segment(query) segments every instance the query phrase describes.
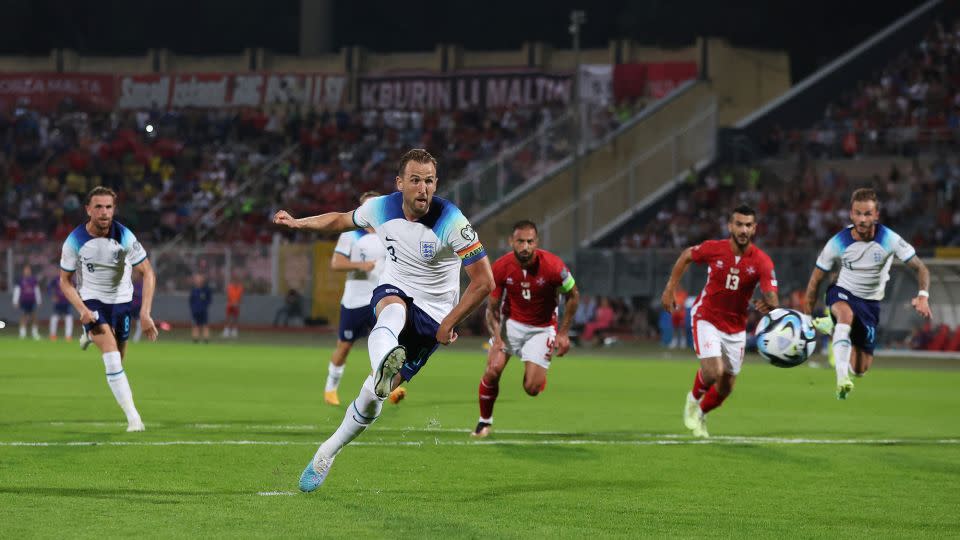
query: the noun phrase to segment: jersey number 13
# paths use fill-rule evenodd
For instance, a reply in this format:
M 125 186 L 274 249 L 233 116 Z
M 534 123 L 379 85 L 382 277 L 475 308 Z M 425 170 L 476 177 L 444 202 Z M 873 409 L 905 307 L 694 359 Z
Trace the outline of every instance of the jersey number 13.
M 738 275 L 728 274 L 726 278 L 726 288 L 730 290 L 737 290 L 738 288 L 740 279 Z

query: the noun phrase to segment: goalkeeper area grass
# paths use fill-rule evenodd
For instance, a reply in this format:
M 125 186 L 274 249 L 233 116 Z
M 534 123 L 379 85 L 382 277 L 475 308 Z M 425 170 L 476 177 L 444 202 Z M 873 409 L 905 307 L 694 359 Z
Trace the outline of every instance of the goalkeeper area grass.
M 492 437 L 478 441 L 469 436 L 478 418 L 477 387 L 486 362 L 479 340 L 465 339 L 438 351 L 408 387 L 408 398 L 397 406 L 386 403 L 379 420 L 339 455 L 324 486 L 310 495 L 297 492 L 297 478 L 320 443 L 337 427 L 370 367 L 362 340 L 351 354 L 340 389 L 341 407 L 324 405 L 323 392 L 332 341 L 320 340 L 286 346 L 284 337 L 264 337 L 273 343 L 192 344 L 170 340 L 130 345 L 125 366 L 147 432 L 126 434 L 124 418 L 106 384 L 102 359 L 94 348 L 82 353 L 75 344 L 0 339 L 0 537 L 133 537 L 523 537 L 554 536 L 899 537 L 960 535 L 956 512 L 960 504 L 960 364 L 879 359 L 846 402 L 835 400 L 833 369 L 778 369 L 749 357 L 732 396 L 708 417 L 709 439 L 693 439 L 682 424 L 682 407 L 698 365 L 691 351 L 664 352 L 651 347 L 580 349 L 553 361 L 546 391 L 534 399 L 522 392 L 522 363 L 513 358 L 503 375 Z

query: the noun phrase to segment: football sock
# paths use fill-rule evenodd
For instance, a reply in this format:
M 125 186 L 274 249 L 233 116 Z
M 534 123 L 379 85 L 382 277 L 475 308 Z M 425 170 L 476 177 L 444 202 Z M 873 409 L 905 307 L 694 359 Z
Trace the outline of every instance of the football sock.
M 124 412 L 129 422 L 136 420 L 139 421 L 140 416 L 134 405 L 132 394 L 127 377 L 124 371 L 121 360 L 120 352 L 115 351 L 102 354 L 106 372 L 106 378 L 109 386 L 114 395 L 117 402 Z
M 65 337 L 68 339 L 72 339 L 74 322 L 72 313 L 65 315 Z
M 141 340 L 142 336 L 142 324 L 138 321 L 136 324 L 136 329 L 134 333 L 133 340 L 137 342 Z
M 709 387 L 704 383 L 702 375 L 702 370 L 698 370 L 695 377 L 693 387 L 691 392 L 695 400 L 700 400 L 707 391 Z
M 35 322 L 32 326 L 32 335 L 35 339 L 39 337 L 39 333 L 38 326 Z
M 19 327 L 19 337 L 21 338 L 25 338 L 26 336 L 26 326 L 21 324 Z
M 406 321 L 406 306 L 402 304 L 388 304 L 379 314 L 376 324 L 368 336 L 368 349 L 372 370 L 376 371 L 386 354 L 398 345 L 398 339 Z
M 336 390 L 338 387 L 345 368 L 345 364 L 340 366 L 335 365 L 333 362 L 330 362 L 328 368 L 328 376 L 326 381 L 325 392 Z
M 378 417 L 382 408 L 383 400 L 378 398 L 374 390 L 374 382 L 372 374 L 366 378 L 358 396 L 347 408 L 343 421 L 336 431 L 325 441 L 320 446 L 317 453 L 326 457 L 334 457 L 345 446 L 367 429 Z
M 713 384 L 705 394 L 700 402 L 700 408 L 703 414 L 705 414 L 718 407 L 723 403 L 727 396 L 721 396 L 717 390 L 717 386 Z
M 56 337 L 57 333 L 57 327 L 59 323 L 59 315 L 55 314 L 52 314 L 49 321 L 49 335 L 52 337 Z
M 838 384 L 849 376 L 850 365 L 851 345 L 849 337 L 851 327 L 849 324 L 836 324 L 833 335 L 832 350 L 834 355 L 836 375 Z
M 493 410 L 499 391 L 499 386 L 498 381 L 488 383 L 481 377 L 479 388 L 479 396 L 480 422 L 492 423 Z

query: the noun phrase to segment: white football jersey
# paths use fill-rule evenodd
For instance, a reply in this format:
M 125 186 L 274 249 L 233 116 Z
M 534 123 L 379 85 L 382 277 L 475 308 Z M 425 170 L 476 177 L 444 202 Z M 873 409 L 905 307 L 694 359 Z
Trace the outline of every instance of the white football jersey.
M 344 308 L 352 309 L 369 306 L 373 291 L 379 282 L 379 277 L 383 270 L 386 251 L 379 237 L 374 234 L 368 234 L 364 229 L 342 233 L 339 238 L 335 248 L 335 252 L 343 255 L 353 262 L 377 261 L 376 267 L 370 273 L 357 270 L 348 271 L 341 303 Z
M 354 224 L 360 228 L 373 227 L 386 248 L 385 267 L 378 283 L 395 285 L 411 296 L 419 307 L 439 324 L 459 301 L 460 288 L 459 277 L 461 265 L 470 265 L 485 257 L 486 253 L 470 223 L 453 203 L 438 197 L 433 197 L 428 213 L 417 221 L 407 221 L 402 210 L 402 193 L 396 192 L 389 195 L 369 199 L 353 213 Z
M 826 272 L 831 272 L 839 261 L 840 269 L 837 285 L 849 291 L 859 298 L 866 300 L 882 300 L 884 296 L 885 286 L 889 278 L 889 270 L 895 256 L 905 262 L 915 256 L 915 249 L 894 231 L 878 223 L 873 240 L 867 242 L 855 240 L 852 234 L 853 226 L 849 226 L 829 240 L 817 259 L 816 266 Z
M 70 272 L 77 272 L 77 287 L 82 300 L 97 300 L 109 304 L 119 304 L 132 301 L 133 287 L 131 277 L 132 267 L 141 263 L 148 257 L 145 250 L 132 232 L 117 221 L 113 221 L 107 237 L 93 237 L 83 224 L 70 233 L 63 245 L 60 265 L 61 269 Z

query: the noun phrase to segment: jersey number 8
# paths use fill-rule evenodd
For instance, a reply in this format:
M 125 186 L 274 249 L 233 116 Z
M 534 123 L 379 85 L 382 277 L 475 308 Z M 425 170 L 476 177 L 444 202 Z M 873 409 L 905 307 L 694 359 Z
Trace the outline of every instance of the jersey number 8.
M 87 271 L 93 273 L 94 271 L 94 265 L 91 263 L 87 263 L 86 265 Z

